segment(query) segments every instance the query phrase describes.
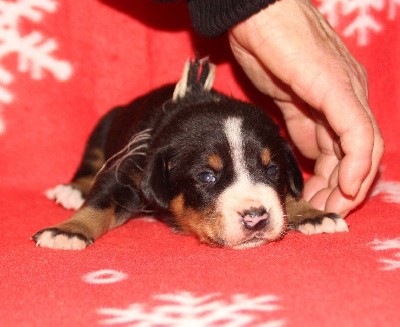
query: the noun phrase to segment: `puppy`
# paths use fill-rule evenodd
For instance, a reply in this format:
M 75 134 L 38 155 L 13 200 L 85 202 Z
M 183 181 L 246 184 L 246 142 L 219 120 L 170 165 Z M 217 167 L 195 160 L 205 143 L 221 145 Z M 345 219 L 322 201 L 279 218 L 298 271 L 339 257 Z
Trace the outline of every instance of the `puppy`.
M 90 136 L 82 161 L 71 182 L 57 187 L 49 192 L 48 196 L 68 208 L 80 209 L 69 219 L 55 226 L 41 230 L 32 237 L 37 246 L 59 249 L 83 249 L 102 235 L 133 217 L 151 212 L 177 231 L 194 235 L 202 242 L 215 246 L 239 249 L 255 247 L 281 238 L 289 227 L 307 234 L 349 231 L 346 222 L 338 215 L 317 210 L 301 199 L 303 184 L 302 175 L 289 145 L 280 135 L 278 126 L 261 110 L 250 104 L 235 100 L 211 89 L 215 67 L 206 60 L 187 62 L 181 81 L 176 86 L 168 85 L 141 97 L 126 106 L 116 108 L 102 118 Z

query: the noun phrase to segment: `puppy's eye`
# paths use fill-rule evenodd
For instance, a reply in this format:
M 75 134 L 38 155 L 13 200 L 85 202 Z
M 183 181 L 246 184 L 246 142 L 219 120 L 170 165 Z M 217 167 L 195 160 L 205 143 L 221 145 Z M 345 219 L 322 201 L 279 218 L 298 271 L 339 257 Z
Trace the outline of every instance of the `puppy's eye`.
M 213 173 L 209 172 L 203 172 L 199 174 L 198 177 L 199 180 L 204 183 L 214 183 L 216 181 L 216 177 Z
M 274 164 L 270 164 L 267 168 L 267 172 L 266 170 L 267 175 L 271 177 L 275 177 L 278 174 L 279 170 L 278 166 Z

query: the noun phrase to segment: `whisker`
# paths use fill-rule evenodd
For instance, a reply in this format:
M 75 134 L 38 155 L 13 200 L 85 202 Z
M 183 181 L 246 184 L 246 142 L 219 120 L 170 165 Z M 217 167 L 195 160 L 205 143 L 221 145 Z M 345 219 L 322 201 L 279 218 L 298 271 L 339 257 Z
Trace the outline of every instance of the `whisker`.
M 146 156 L 149 145 L 150 144 L 144 143 L 151 139 L 151 133 L 152 129 L 148 128 L 141 131 L 134 135 L 133 136 L 125 147 L 116 153 L 107 160 L 101 168 L 96 175 L 95 179 L 96 181 L 97 176 L 108 167 L 115 167 L 115 177 L 117 181 L 122 184 L 119 180 L 118 173 L 122 164 L 128 157 L 137 156 Z M 141 171 L 144 170 L 136 163 L 134 163 L 137 168 Z
M 121 208 L 125 210 L 127 212 L 131 214 L 145 213 L 146 214 L 152 214 L 156 211 L 149 209 L 144 208 L 146 207 L 140 208 L 138 208 L 134 210 L 132 210 L 121 204 L 117 201 L 114 199 L 112 199 L 113 202 Z

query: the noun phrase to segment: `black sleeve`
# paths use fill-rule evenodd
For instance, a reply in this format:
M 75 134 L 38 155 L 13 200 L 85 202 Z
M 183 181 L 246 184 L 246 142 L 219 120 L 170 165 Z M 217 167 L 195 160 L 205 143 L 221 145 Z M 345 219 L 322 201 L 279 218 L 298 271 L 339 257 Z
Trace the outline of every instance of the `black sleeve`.
M 217 36 L 225 32 L 238 23 L 248 18 L 277 0 L 188 0 L 188 4 L 193 26 L 196 32 L 204 36 L 211 37 Z

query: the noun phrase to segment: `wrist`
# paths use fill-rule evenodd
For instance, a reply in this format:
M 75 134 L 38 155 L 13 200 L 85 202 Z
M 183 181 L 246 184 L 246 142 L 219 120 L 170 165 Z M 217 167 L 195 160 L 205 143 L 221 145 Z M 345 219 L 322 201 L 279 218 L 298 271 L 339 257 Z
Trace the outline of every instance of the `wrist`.
M 278 0 L 253 0 L 249 1 L 237 0 L 189 0 L 188 5 L 194 28 L 201 35 L 209 37 L 217 36 L 227 31 L 234 26 L 252 16 Z

